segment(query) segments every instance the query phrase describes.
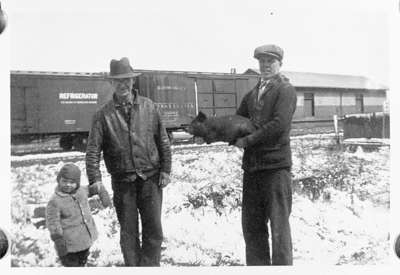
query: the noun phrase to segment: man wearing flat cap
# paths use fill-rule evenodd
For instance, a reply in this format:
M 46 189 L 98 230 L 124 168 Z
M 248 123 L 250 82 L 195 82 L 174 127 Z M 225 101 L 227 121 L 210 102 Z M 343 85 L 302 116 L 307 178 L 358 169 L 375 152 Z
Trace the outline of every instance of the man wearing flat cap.
M 236 145 L 240 148 L 244 148 L 242 167 L 244 171 L 243 178 L 242 225 L 246 248 L 246 265 L 292 265 L 292 245 L 289 218 L 292 204 L 291 175 L 290 171 L 292 163 L 289 133 L 297 99 L 295 89 L 280 72 L 283 56 L 283 50 L 275 45 L 263 45 L 255 49 L 254 56 L 259 61 L 260 79 L 256 86 L 245 95 L 236 114 L 249 118 L 256 127 L 256 131 L 249 135 L 237 140 Z M 268 232 L 268 222 L 272 232 Z M 270 236 L 271 247 L 268 240 Z
M 139 95 L 139 91 L 133 88 L 135 78 L 141 73 L 135 73 L 126 57 L 120 60 L 112 60 L 110 64 L 110 72 L 109 77 L 113 91 L 113 98 L 98 110 L 94 115 L 88 141 L 86 155 L 86 168 L 89 184 L 101 184 L 102 179 L 100 169 L 101 152 L 103 152 L 104 162 L 107 170 L 111 175 L 113 194 L 113 200 L 120 226 L 120 244 L 126 266 L 160 266 L 161 245 L 163 237 L 161 222 L 162 189 L 170 182 L 169 176 L 171 169 L 171 152 L 168 136 L 153 102 L 149 99 Z M 140 241 L 139 226 L 139 213 L 140 215 L 142 232 Z

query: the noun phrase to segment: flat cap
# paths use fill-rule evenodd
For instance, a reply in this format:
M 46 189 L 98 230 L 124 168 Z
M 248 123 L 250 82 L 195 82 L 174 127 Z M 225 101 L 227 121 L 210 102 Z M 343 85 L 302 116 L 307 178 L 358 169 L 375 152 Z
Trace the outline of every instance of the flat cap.
M 280 61 L 282 61 L 283 57 L 283 51 L 279 46 L 271 44 L 267 44 L 269 45 L 263 45 L 256 48 L 254 52 L 254 58 L 259 59 L 261 56 L 268 55 L 272 56 L 276 58 Z

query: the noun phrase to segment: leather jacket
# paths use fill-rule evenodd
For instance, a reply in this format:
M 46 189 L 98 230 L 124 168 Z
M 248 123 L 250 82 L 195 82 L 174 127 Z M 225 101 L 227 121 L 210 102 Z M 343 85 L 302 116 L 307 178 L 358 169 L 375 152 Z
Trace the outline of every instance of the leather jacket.
M 140 96 L 136 90 L 136 95 L 129 113 L 126 119 L 115 97 L 115 96 L 99 110 L 94 115 L 88 141 L 86 155 L 86 167 L 89 183 L 92 184 L 97 181 L 101 181 L 100 164 L 101 151 L 103 153 L 104 161 L 108 172 L 113 176 L 117 177 L 129 173 L 135 173 L 139 176 L 145 179 L 146 177 L 161 171 L 169 174 L 171 170 L 171 154 L 169 138 L 160 118 L 160 116 L 154 104 L 150 99 Z

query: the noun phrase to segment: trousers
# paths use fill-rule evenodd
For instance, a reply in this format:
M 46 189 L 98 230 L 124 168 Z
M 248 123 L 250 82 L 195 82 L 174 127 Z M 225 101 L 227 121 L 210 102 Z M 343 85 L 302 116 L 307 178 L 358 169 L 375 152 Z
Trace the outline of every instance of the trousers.
M 161 221 L 162 191 L 158 184 L 159 178 L 158 173 L 144 180 L 138 176 L 134 181 L 118 180 L 112 180 L 113 196 L 113 200 L 120 226 L 120 244 L 124 260 L 126 266 L 160 266 L 161 247 L 163 236 Z M 141 223 L 141 239 L 139 232 L 139 214 Z
M 242 227 L 246 249 L 246 265 L 293 265 L 292 243 L 289 220 L 292 204 L 291 174 L 289 169 L 275 169 L 273 170 L 266 170 L 250 173 L 245 171 L 243 177 L 242 223 Z M 271 236 L 268 231 L 268 222 L 271 230 Z M 269 236 L 271 240 L 271 246 L 269 243 Z
M 89 255 L 89 249 L 88 249 L 81 251 L 77 252 L 69 253 L 64 256 L 60 257 L 61 262 L 63 266 L 68 267 L 83 267 L 86 265 L 87 259 Z

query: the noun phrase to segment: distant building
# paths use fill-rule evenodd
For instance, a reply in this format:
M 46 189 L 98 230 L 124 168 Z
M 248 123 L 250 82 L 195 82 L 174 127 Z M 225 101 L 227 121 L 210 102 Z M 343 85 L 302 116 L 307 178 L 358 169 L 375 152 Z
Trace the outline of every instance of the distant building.
M 305 119 L 331 119 L 334 114 L 341 116 L 345 114 L 358 113 L 382 112 L 384 107 L 384 103 L 387 99 L 387 87 L 376 83 L 365 77 L 361 76 L 342 75 L 317 73 L 299 72 L 282 71 L 282 74 L 286 76 L 295 87 L 298 94 L 298 98 L 297 107 L 294 118 L 298 120 Z M 260 70 L 251 68 L 242 73 L 245 75 L 258 75 Z M 253 84 L 255 86 L 255 78 Z

